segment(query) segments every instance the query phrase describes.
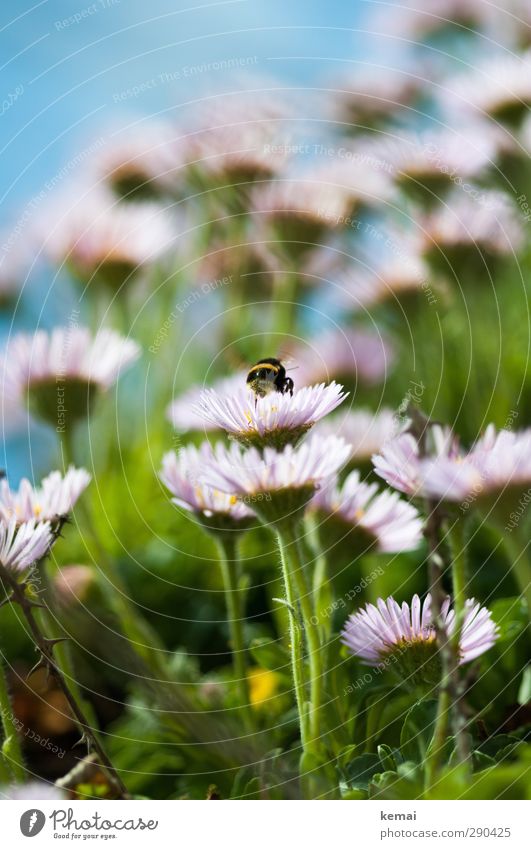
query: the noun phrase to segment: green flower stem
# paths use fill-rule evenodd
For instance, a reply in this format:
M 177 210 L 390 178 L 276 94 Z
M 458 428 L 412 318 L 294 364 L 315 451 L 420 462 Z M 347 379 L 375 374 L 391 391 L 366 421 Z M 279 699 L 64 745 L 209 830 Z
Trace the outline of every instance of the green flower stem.
M 302 747 L 306 749 L 308 738 L 306 700 L 306 694 L 304 680 L 303 649 L 303 635 L 302 626 L 296 604 L 295 593 L 293 588 L 292 565 L 287 552 L 287 545 L 281 533 L 277 530 L 277 537 L 279 546 L 286 599 L 288 610 L 292 673 L 299 720 L 300 732 Z
M 437 710 L 434 733 L 430 744 L 425 763 L 425 787 L 428 792 L 435 786 L 437 781 L 448 732 L 451 708 L 451 698 L 449 676 L 447 670 L 443 670 L 439 686 Z
M 465 522 L 462 518 L 457 518 L 449 530 L 452 550 L 451 564 L 454 614 L 454 626 L 451 638 L 447 638 L 446 631 L 439 619 L 441 605 L 444 600 L 444 592 L 441 581 L 441 569 L 443 564 L 438 551 L 440 530 L 435 507 L 431 503 L 428 508 L 429 522 L 436 527 L 427 535 L 430 546 L 430 571 L 432 599 L 435 609 L 435 619 L 442 666 L 441 681 L 439 687 L 438 704 L 434 734 L 426 762 L 426 789 L 430 790 L 436 783 L 449 732 L 450 718 L 452 718 L 458 761 L 463 764 L 470 764 L 470 748 L 469 735 L 466 729 L 466 718 L 461 710 L 462 688 L 459 672 L 460 650 L 460 640 L 465 614 L 466 590 L 466 545 Z
M 441 660 L 441 678 L 438 689 L 438 702 L 434 733 L 425 761 L 425 788 L 428 793 L 433 788 L 437 781 L 448 733 L 451 705 L 452 654 L 449 640 L 440 620 L 440 610 L 446 594 L 442 585 L 442 572 L 445 565 L 440 552 L 441 528 L 441 519 L 435 503 L 429 500 L 426 503 L 426 514 L 427 518 L 424 532 L 428 546 L 428 562 L 430 590 L 434 612 L 434 621 Z
M 12 781 L 12 774 L 8 766 L 6 759 L 0 754 L 0 786 L 5 785 L 9 785 Z
M 5 771 L 8 775 L 8 781 L 14 780 L 18 783 L 24 782 L 26 778 L 23 756 L 8 690 L 3 663 L 0 662 L 0 709 L 4 740 L 2 746 L 0 760 L 5 767 Z
M 519 529 L 514 529 L 510 531 L 502 528 L 501 531 L 505 548 L 509 559 L 511 563 L 511 567 L 514 578 L 518 586 L 521 596 L 526 600 L 529 620 L 531 623 L 531 567 L 529 545 L 529 535 L 519 533 Z
M 296 601 L 300 608 L 302 619 L 303 637 L 306 641 L 310 674 L 310 706 L 308 720 L 308 734 L 305 744 L 307 749 L 314 752 L 320 748 L 321 730 L 320 724 L 322 696 L 323 674 L 321 667 L 321 643 L 317 625 L 315 621 L 312 599 L 312 595 L 307 585 L 299 539 L 303 530 L 299 522 L 284 522 L 278 532 L 284 568 L 297 595 Z
M 269 332 L 269 347 L 274 352 L 278 347 L 278 338 L 294 332 L 294 303 L 298 289 L 298 280 L 295 270 L 288 269 L 287 275 L 278 275 L 274 281 L 270 301 L 271 306 Z
M 449 680 L 454 700 L 453 707 L 453 716 L 454 734 L 456 741 L 456 750 L 459 762 L 469 764 L 471 756 L 469 735 L 466 729 L 466 718 L 462 709 L 462 685 L 459 672 L 461 636 L 465 618 L 467 590 L 467 549 L 466 520 L 460 516 L 454 522 L 450 529 L 450 537 L 452 552 L 452 577 L 454 620 L 454 628 L 450 639 L 451 663 Z
M 452 573 L 453 605 L 455 616 L 455 626 L 450 640 L 450 644 L 456 658 L 459 659 L 459 649 L 461 633 L 465 615 L 466 592 L 467 576 L 465 519 L 459 518 L 454 521 L 449 531 L 452 553 L 452 564 L 451 569 Z
M 220 564 L 223 581 L 231 646 L 234 673 L 239 693 L 239 698 L 241 711 L 247 725 L 252 726 L 252 719 L 247 668 L 247 654 L 245 643 L 243 626 L 244 618 L 243 591 L 239 585 L 241 572 L 237 548 L 237 534 L 231 533 L 216 535 L 220 557 Z

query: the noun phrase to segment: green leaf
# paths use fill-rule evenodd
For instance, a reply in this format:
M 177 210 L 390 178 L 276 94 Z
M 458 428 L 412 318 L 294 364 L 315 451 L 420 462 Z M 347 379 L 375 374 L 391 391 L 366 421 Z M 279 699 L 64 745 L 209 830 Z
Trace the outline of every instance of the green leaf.
M 411 762 L 406 762 L 399 765 L 396 771 L 388 771 L 375 775 L 369 785 L 369 798 L 373 799 L 400 800 L 409 800 L 422 798 L 424 790 L 422 772 L 420 768 Z
M 518 693 L 518 704 L 522 705 L 526 705 L 531 702 L 531 666 L 527 666 L 524 670 Z
M 420 763 L 424 760 L 433 735 L 437 706 L 437 700 L 431 699 L 417 702 L 407 713 L 402 729 L 400 739 L 401 752 L 404 760 Z
M 530 765 L 528 760 L 524 759 L 514 763 L 498 764 L 475 773 L 472 782 L 466 770 L 461 767 L 451 768 L 441 775 L 429 797 L 435 799 L 491 800 L 505 799 L 510 800 L 531 798 Z
M 522 742 L 518 737 L 506 734 L 501 734 L 490 738 L 481 744 L 478 749 L 481 753 L 488 756 L 496 761 L 500 760 L 505 757 L 508 750 L 512 750 Z
M 396 771 L 397 765 L 395 758 L 395 753 L 390 746 L 384 744 L 378 746 L 377 751 L 382 767 L 386 771 Z
M 380 759 L 377 754 L 369 753 L 357 757 L 352 760 L 343 771 L 343 777 L 340 783 L 340 789 L 343 797 L 345 791 L 356 790 L 360 790 L 367 791 L 369 783 L 373 776 L 382 770 Z
M 504 599 L 498 599 L 492 602 L 490 606 L 493 621 L 497 624 L 499 633 L 497 644 L 498 646 L 506 642 L 511 641 L 527 627 L 527 615 L 524 600 L 520 597 L 512 597 Z
M 270 671 L 276 671 L 289 670 L 290 659 L 288 653 L 279 641 L 265 638 L 256 638 L 251 642 L 250 649 L 250 653 L 252 657 L 259 666 Z

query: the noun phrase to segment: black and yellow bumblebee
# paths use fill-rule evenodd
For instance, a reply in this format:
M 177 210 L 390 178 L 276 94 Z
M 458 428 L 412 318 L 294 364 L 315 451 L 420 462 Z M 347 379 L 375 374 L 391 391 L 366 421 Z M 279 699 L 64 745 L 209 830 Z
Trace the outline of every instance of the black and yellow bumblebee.
M 284 394 L 288 392 L 293 395 L 294 387 L 294 383 L 292 379 L 286 375 L 286 368 L 278 358 L 262 358 L 250 368 L 246 381 L 248 386 L 252 389 L 256 396 L 262 398 L 274 391 Z

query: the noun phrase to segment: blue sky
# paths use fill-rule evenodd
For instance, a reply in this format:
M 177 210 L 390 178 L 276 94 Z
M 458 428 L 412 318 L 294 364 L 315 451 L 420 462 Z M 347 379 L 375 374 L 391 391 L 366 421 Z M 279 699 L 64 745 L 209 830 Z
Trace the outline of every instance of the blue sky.
M 140 116 L 177 115 L 181 103 L 234 87 L 234 73 L 208 68 L 221 60 L 248 59 L 249 70 L 264 79 L 275 78 L 286 84 L 310 86 L 369 57 L 375 62 L 383 46 L 362 30 L 372 4 L 363 0 L 309 0 L 226 0 L 222 3 L 199 0 L 35 0 L 19 0 L 16 5 L 10 1 L 0 11 L 0 54 L 2 67 L 2 140 L 0 150 L 0 212 L 2 224 L 7 224 L 22 204 L 41 190 L 44 183 L 74 155 L 97 137 L 101 128 L 127 124 Z M 120 99 L 125 91 L 161 75 L 170 79 L 134 97 Z M 195 74 L 186 75 L 189 68 L 196 68 Z
M 50 194 L 46 186 L 73 158 L 111 130 L 134 125 L 143 118 L 178 117 L 183 105 L 205 96 L 245 86 L 245 69 L 235 78 L 234 72 L 219 69 L 216 63 L 241 59 L 249 74 L 258 75 L 264 88 L 271 84 L 309 89 L 321 86 L 358 62 L 392 62 L 389 46 L 362 30 L 372 3 L 364 0 L 217 0 L 24 0 L 6 0 L 0 7 L 0 58 L 2 90 L 0 153 L 0 227 L 8 229 L 30 208 L 34 217 L 42 207 L 31 208 L 32 200 Z M 12 434 L 2 460 L 14 482 L 28 470 L 28 433 Z M 16 313 L 14 326 L 30 328 L 43 321 L 39 298 L 26 300 Z M 134 97 L 123 94 L 161 77 L 165 79 Z M 0 336 L 10 331 L 10 316 L 0 317 Z M 47 435 L 44 431 L 35 444 L 37 455 L 45 450 Z M 66 305 L 55 300 L 58 309 Z

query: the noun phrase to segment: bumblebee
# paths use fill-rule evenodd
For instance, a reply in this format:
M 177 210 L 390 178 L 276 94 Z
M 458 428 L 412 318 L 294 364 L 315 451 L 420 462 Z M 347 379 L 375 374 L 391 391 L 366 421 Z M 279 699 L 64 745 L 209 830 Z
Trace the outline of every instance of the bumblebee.
M 294 384 L 291 378 L 286 376 L 286 370 L 281 361 L 275 358 L 263 358 L 251 367 L 248 373 L 246 381 L 257 397 L 264 397 L 274 391 L 284 394 L 288 392 L 293 396 Z

